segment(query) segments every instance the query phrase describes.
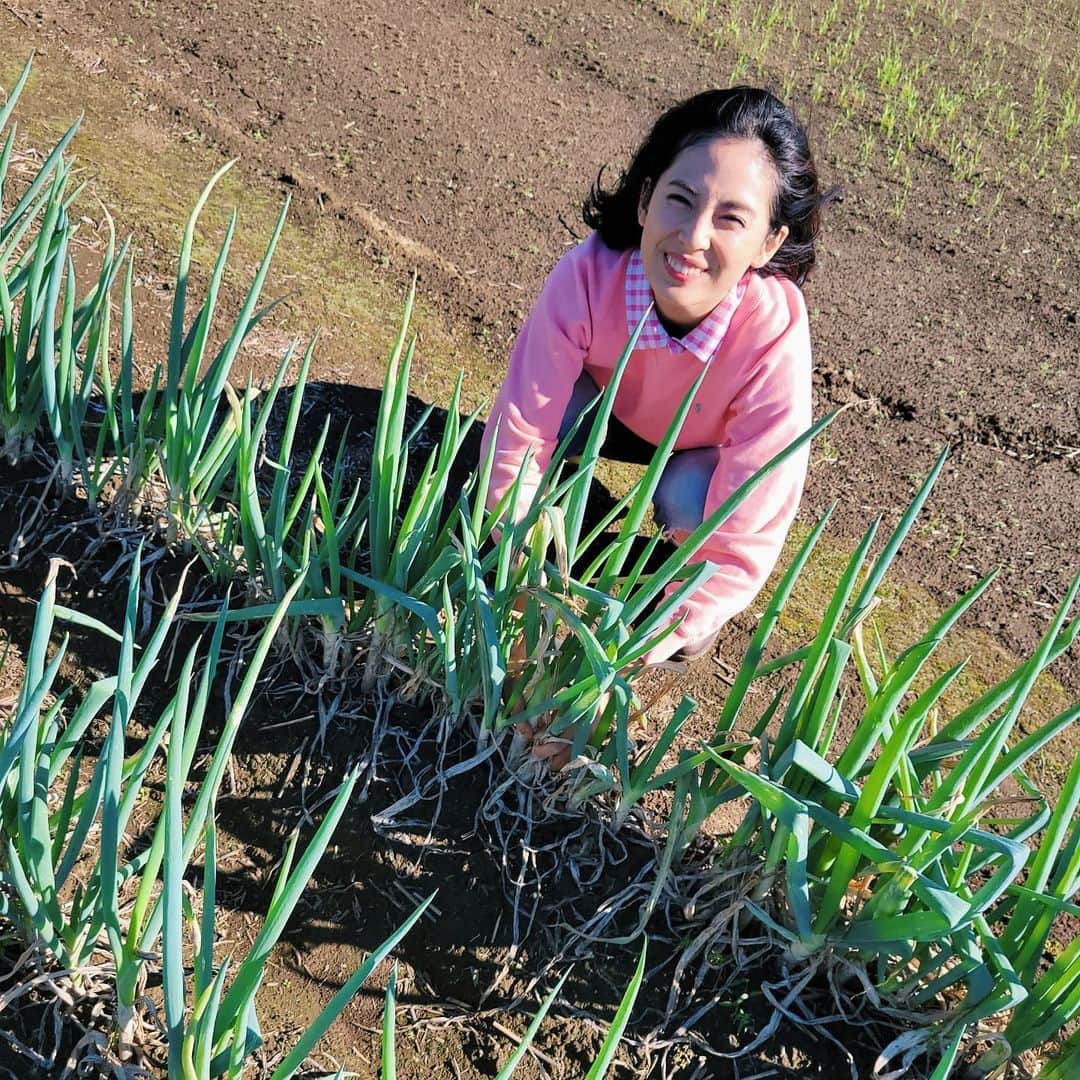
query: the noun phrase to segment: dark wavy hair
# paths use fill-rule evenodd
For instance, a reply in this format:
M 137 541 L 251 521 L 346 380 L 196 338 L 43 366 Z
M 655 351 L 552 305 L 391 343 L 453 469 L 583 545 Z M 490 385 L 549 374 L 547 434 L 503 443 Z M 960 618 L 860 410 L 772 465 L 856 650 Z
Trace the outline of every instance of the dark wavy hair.
M 822 192 L 805 129 L 782 102 L 767 91 L 743 85 L 728 89 L 705 91 L 677 104 L 661 115 L 611 192 L 604 189 L 602 168 L 583 206 L 583 218 L 609 248 L 620 251 L 639 245 L 642 231 L 637 214 L 644 189 L 655 182 L 684 148 L 709 138 L 759 139 L 766 147 L 776 175 L 770 233 L 786 225 L 789 231 L 784 243 L 760 272 L 785 276 L 801 286 L 815 262 L 815 247 L 822 207 L 840 196 L 838 187 Z

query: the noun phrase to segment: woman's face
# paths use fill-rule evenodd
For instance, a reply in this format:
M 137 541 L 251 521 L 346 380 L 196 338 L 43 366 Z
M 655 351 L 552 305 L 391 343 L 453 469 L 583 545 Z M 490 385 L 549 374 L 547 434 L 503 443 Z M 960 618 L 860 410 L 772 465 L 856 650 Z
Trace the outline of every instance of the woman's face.
M 713 137 L 683 149 L 655 182 L 648 182 L 639 207 L 639 222 L 642 226 L 641 251 L 645 273 L 652 290 L 658 311 L 670 331 L 679 336 L 689 332 L 711 312 L 749 268 L 766 265 L 787 237 L 787 226 L 771 231 L 770 214 L 777 178 L 766 147 L 759 139 Z

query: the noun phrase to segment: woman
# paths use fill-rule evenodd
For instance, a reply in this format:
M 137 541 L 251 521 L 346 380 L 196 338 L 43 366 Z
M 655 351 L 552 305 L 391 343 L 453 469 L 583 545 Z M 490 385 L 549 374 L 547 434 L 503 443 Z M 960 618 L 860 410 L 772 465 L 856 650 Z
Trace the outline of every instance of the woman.
M 659 442 L 704 363 L 709 369 L 681 431 L 653 501 L 656 517 L 673 543 L 679 543 L 735 489 L 808 427 L 811 419 L 811 357 L 807 312 L 800 287 L 814 263 L 820 208 L 834 193 L 822 193 L 805 131 L 783 104 L 763 89 L 740 87 L 701 93 L 673 107 L 659 119 L 613 190 L 604 191 L 599 177 L 584 205 L 584 220 L 596 232 L 562 258 L 551 273 L 513 346 L 508 373 L 495 401 L 484 444 L 497 434 L 488 500 L 492 506 L 515 480 L 531 450 L 517 511 L 525 509 L 557 444 L 583 409 L 609 381 L 629 335 L 649 306 L 653 306 L 617 391 L 605 455 L 640 461 Z M 807 451 L 794 455 L 762 482 L 700 549 L 697 559 L 715 564 L 713 575 L 678 609 L 678 626 L 645 657 L 646 662 L 693 659 L 709 648 L 723 624 L 753 601 L 777 559 L 801 497 Z

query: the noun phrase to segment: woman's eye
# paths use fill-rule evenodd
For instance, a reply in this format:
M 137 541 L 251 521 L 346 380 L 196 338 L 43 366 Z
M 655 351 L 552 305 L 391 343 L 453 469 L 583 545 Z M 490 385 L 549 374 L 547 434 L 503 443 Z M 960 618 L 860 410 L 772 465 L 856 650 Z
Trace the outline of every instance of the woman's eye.
M 670 193 L 668 197 L 670 201 L 675 201 L 681 205 L 690 206 L 689 200 L 686 196 L 676 193 Z

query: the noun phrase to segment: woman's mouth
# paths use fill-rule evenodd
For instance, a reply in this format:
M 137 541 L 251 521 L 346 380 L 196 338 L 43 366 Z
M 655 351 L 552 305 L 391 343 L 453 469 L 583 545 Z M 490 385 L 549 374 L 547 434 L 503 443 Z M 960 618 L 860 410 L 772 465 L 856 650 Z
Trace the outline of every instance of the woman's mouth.
M 665 253 L 663 257 L 665 266 L 669 274 L 678 282 L 687 282 L 705 273 L 707 268 L 695 264 L 671 253 Z

